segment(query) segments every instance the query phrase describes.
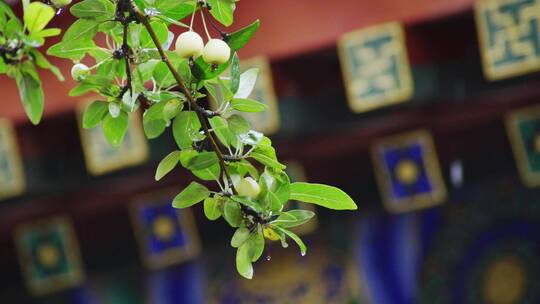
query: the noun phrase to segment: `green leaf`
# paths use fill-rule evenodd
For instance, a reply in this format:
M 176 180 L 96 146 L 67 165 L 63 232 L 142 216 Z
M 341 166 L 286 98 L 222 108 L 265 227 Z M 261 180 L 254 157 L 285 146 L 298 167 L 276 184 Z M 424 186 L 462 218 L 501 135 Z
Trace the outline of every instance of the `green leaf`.
M 115 15 L 115 6 L 111 1 L 107 0 L 86 0 L 81 2 L 74 4 L 70 9 L 71 14 L 79 18 L 87 18 L 101 21 L 110 20 L 114 19 Z
M 210 12 L 215 19 L 225 26 L 230 26 L 233 22 L 233 13 L 235 9 L 235 5 L 234 1 L 228 0 L 207 0 L 207 3 L 210 4 L 211 8 Z
M 219 160 L 216 153 L 214 152 L 201 152 L 203 153 L 199 153 L 190 159 L 189 160 L 186 167 L 190 170 L 200 170 L 208 168 L 213 165 L 217 163 L 218 163 Z
M 290 190 L 290 199 L 319 205 L 326 208 L 337 210 L 356 210 L 357 206 L 350 196 L 343 191 L 335 187 L 319 184 L 301 182 L 291 183 Z
M 16 18 L 16 16 L 9 5 L 5 2 L 4 1 L 0 1 L 0 10 L 1 12 L 6 14 L 8 17 L 12 18 Z
M 35 125 L 39 123 L 41 119 L 44 108 L 44 96 L 41 84 L 34 67 L 29 61 L 25 69 L 21 68 L 17 70 L 16 77 L 16 81 L 21 99 L 26 113 L 32 123 Z
M 190 15 L 194 12 L 194 8 L 196 1 L 182 1 L 160 0 L 156 0 L 155 3 L 155 8 L 162 14 L 166 16 L 175 20 L 180 20 Z
M 107 92 L 112 88 L 118 88 L 111 85 L 111 79 L 98 75 L 86 75 L 79 85 L 74 88 L 69 92 L 69 96 L 77 96 L 81 95 L 90 91 L 103 92 Z
M 229 66 L 231 62 L 231 58 L 225 63 L 220 65 L 216 68 L 209 64 L 205 62 L 202 56 L 196 59 L 192 70 L 194 76 L 200 80 L 206 80 L 214 78 L 222 74 Z
M 219 163 L 210 166 L 204 169 L 198 170 L 192 170 L 192 173 L 200 179 L 209 181 L 212 180 L 219 180 L 221 169 Z M 180 160 L 182 166 L 189 169 L 190 163 L 195 156 L 200 155 L 197 151 L 190 149 L 184 149 L 182 153 Z
M 143 128 L 146 136 L 150 139 L 156 138 L 164 132 L 167 126 L 167 123 L 163 116 L 163 109 L 167 102 L 160 102 L 153 105 L 144 113 L 143 118 Z
M 237 114 L 234 114 L 227 118 L 227 121 L 230 129 L 233 133 L 238 134 L 242 134 L 247 132 L 250 130 L 250 126 L 248 121 L 243 117 Z
M 235 195 L 231 196 L 231 199 L 260 213 L 264 211 L 262 207 L 254 200 L 250 199 L 251 198 L 240 196 Z
M 233 51 L 237 51 L 246 45 L 255 33 L 256 33 L 260 26 L 260 22 L 261 21 L 257 20 L 250 25 L 230 34 L 225 40 L 231 49 Z
M 241 225 L 242 221 L 242 214 L 241 209 L 239 203 L 231 200 L 227 200 L 224 206 L 224 210 L 223 214 L 224 218 L 229 224 L 232 227 L 238 227 Z
M 40 67 L 45 69 L 49 69 L 57 78 L 60 81 L 64 81 L 64 78 L 60 70 L 55 66 L 50 63 L 45 56 L 35 49 L 32 49 L 30 52 L 34 58 L 36 64 Z
M 275 228 L 288 236 L 296 242 L 300 249 L 302 257 L 303 256 L 305 256 L 307 251 L 307 247 L 306 246 L 299 236 L 298 236 L 294 233 L 286 229 L 282 228 L 278 226 L 272 226 Z
M 63 42 L 73 42 L 77 41 L 78 44 L 81 41 L 87 41 L 92 40 L 98 29 L 99 23 L 93 20 L 87 19 L 78 19 L 71 25 L 65 33 L 62 39 Z
M 251 130 L 246 133 L 242 134 L 239 134 L 238 139 L 243 143 L 247 145 L 255 146 L 259 144 L 261 141 L 264 135 L 262 133 L 252 130 Z
M 258 145 L 254 151 L 249 154 L 249 157 L 253 158 L 262 164 L 269 167 L 273 168 L 277 170 L 282 170 L 286 168 L 286 167 L 278 161 L 275 151 L 273 147 L 269 146 Z
M 236 51 L 233 55 L 232 59 L 231 72 L 231 85 L 230 89 L 233 94 L 237 92 L 239 88 L 240 78 L 240 70 L 239 59 L 237 54 Z
M 167 42 L 168 36 L 168 27 L 164 24 L 161 22 L 156 21 L 152 21 L 150 24 L 159 41 L 162 46 Z M 140 40 L 142 49 L 143 48 L 156 48 L 156 47 L 148 31 L 144 28 L 141 33 Z
M 218 219 L 221 215 L 220 206 L 220 199 L 218 198 L 213 198 L 209 197 L 204 200 L 204 212 L 206 216 L 210 221 L 214 221 Z
M 238 273 L 242 276 L 247 279 L 252 279 L 253 275 L 253 267 L 251 262 L 251 258 L 249 253 L 249 249 L 250 247 L 248 243 L 245 243 L 245 244 L 239 247 L 237 251 L 236 258 L 236 265 Z
M 173 130 L 173 135 L 178 146 L 182 149 L 186 149 L 191 148 L 195 135 L 200 131 L 201 125 L 196 113 L 193 111 L 184 111 L 179 113 L 175 119 L 174 119 L 172 128 Z
M 210 124 L 212 129 L 214 133 L 222 144 L 227 147 L 232 146 L 237 146 L 237 140 L 235 136 L 230 132 L 227 120 L 220 116 L 216 116 L 209 119 Z
M 157 168 L 155 176 L 156 181 L 158 181 L 175 168 L 178 164 L 180 159 L 181 151 L 174 151 L 169 154 L 163 159 L 162 159 Z
M 248 240 L 250 248 L 249 253 L 252 262 L 255 262 L 260 258 L 264 251 L 265 243 L 264 236 L 263 234 L 261 225 L 257 225 L 257 231 L 254 232 Z
M 51 21 L 55 14 L 55 12 L 52 7 L 41 2 L 33 2 L 29 4 L 24 12 L 23 20 L 29 33 L 35 33 L 41 31 Z
M 87 129 L 96 127 L 103 119 L 108 111 L 108 103 L 103 101 L 97 101 L 93 102 L 87 106 L 83 116 L 83 128 Z
M 114 118 L 108 113 L 105 117 L 102 124 L 105 137 L 110 144 L 115 147 L 119 147 L 120 146 L 125 135 L 128 127 L 128 114 L 122 111 L 118 116 L 119 117 Z
M 248 112 L 252 113 L 261 112 L 267 109 L 266 105 L 258 101 L 250 99 L 240 98 L 233 98 L 231 102 L 232 107 L 236 110 L 243 112 Z
M 87 52 L 97 49 L 97 47 L 92 40 L 82 40 L 80 41 L 62 41 L 50 47 L 47 51 L 47 55 L 70 59 L 77 61 L 81 60 Z
M 56 36 L 60 34 L 61 33 L 61 29 L 57 28 L 47 28 L 49 29 L 44 29 L 38 32 L 33 33 L 32 32 L 31 37 L 36 38 L 43 38 Z
M 284 228 L 290 228 L 294 227 L 299 226 L 307 222 L 316 215 L 314 212 L 307 210 L 302 210 L 298 209 L 282 213 L 277 219 L 271 223 Z
M 210 193 L 208 189 L 204 186 L 196 182 L 191 182 L 185 189 L 174 198 L 173 203 L 173 207 L 178 208 L 186 208 L 198 203 L 209 197 Z
M 250 236 L 250 230 L 245 227 L 239 227 L 235 232 L 232 238 L 230 243 L 232 248 L 238 248 L 244 244 L 248 239 Z
M 169 70 L 167 66 L 164 62 L 159 62 L 155 67 L 153 73 L 153 77 L 158 85 L 162 87 L 167 87 L 172 85 L 176 83 L 176 82 L 173 75 L 172 74 Z
M 257 68 L 251 68 L 253 69 L 249 69 L 240 75 L 239 87 L 237 91 L 234 95 L 234 98 L 248 98 L 251 94 L 255 86 L 257 79 L 259 71 L 259 69 Z
M 264 195 L 264 201 L 271 211 L 280 211 L 283 209 L 283 205 L 288 201 L 290 194 L 290 181 L 287 175 L 283 172 L 275 173 L 267 167 L 264 173 L 260 176 L 259 183 L 262 188 L 262 192 Z

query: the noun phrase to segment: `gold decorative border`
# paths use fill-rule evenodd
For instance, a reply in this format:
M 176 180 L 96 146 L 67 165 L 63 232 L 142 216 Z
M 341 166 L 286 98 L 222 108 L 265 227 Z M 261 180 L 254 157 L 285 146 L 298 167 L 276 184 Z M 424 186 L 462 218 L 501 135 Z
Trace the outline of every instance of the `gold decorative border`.
M 476 26 L 479 39 L 480 52 L 482 63 L 482 67 L 484 75 L 489 81 L 495 81 L 513 77 L 540 70 L 540 59 L 523 61 L 518 64 L 507 67 L 495 69 L 492 66 L 488 56 L 489 50 L 489 44 L 486 25 L 483 20 L 484 18 L 483 14 L 487 7 L 498 5 L 500 3 L 511 2 L 515 0 L 506 1 L 494 0 L 477 0 L 474 5 L 475 19 Z M 538 16 L 540 22 L 540 13 Z
M 415 130 L 378 140 L 371 146 L 371 154 L 375 169 L 375 173 L 379 189 L 382 194 L 385 207 L 389 212 L 396 213 L 407 212 L 442 204 L 446 198 L 446 189 L 436 154 L 432 137 L 429 131 L 425 130 Z M 424 150 L 423 162 L 428 180 L 432 183 L 432 192 L 428 194 L 418 194 L 409 198 L 399 199 L 395 199 L 392 194 L 391 175 L 384 164 L 384 161 L 379 158 L 384 150 L 390 147 L 395 148 L 408 147 L 412 142 L 419 142 Z
M 0 185 L 0 200 L 16 196 L 21 194 L 24 192 L 26 185 L 23 166 L 19 149 L 17 143 L 15 129 L 11 122 L 6 119 L 0 118 L 0 132 L 4 133 L 6 139 L 7 149 L 11 163 L 13 167 L 14 171 L 13 173 L 15 178 L 11 183 Z
M 408 101 L 413 97 L 414 91 L 413 79 L 406 46 L 403 27 L 401 23 L 397 22 L 389 22 L 381 24 L 343 34 L 337 41 L 338 54 L 348 101 L 350 109 L 354 112 L 359 113 L 365 112 L 386 106 L 401 103 Z M 399 78 L 402 83 L 402 88 L 391 95 L 383 98 L 373 98 L 363 99 L 355 98 L 349 85 L 353 80 L 352 74 L 354 73 L 349 64 L 349 57 L 347 54 L 347 47 L 352 44 L 357 44 L 359 40 L 361 41 L 368 37 L 377 36 L 382 33 L 387 34 L 389 33 L 396 38 L 396 41 L 400 47 L 398 60 Z
M 33 295 L 38 296 L 77 286 L 83 282 L 85 278 L 80 251 L 76 235 L 71 220 L 64 216 L 56 216 L 32 222 L 18 225 L 15 230 L 15 240 L 19 261 L 27 287 Z M 58 275 L 45 279 L 34 279 L 32 275 L 32 259 L 25 250 L 25 246 L 22 240 L 25 234 L 31 231 L 38 230 L 45 226 L 63 227 L 65 232 L 63 236 L 64 251 L 69 267 L 69 273 Z
M 251 68 L 259 68 L 259 75 L 253 91 L 260 90 L 265 91 L 265 96 L 263 102 L 267 104 L 268 107 L 265 112 L 269 116 L 268 123 L 261 125 L 257 125 L 257 117 L 258 113 L 251 113 L 249 120 L 253 125 L 253 129 L 268 135 L 276 133 L 280 127 L 280 121 L 279 108 L 274 86 L 270 62 L 268 58 L 264 56 L 257 56 L 242 61 L 241 64 L 242 72 Z
M 133 145 L 138 148 L 123 153 L 119 153 L 116 157 L 109 159 L 104 159 L 100 157 L 92 152 L 92 142 L 89 135 L 91 131 L 87 130 L 82 127 L 82 119 L 86 106 L 95 99 L 90 99 L 78 104 L 76 112 L 81 143 L 87 170 L 92 175 L 97 176 L 140 164 L 147 160 L 149 155 L 149 147 L 142 128 L 142 123 L 140 115 L 136 113 L 129 114 L 129 127 L 128 131 L 133 138 Z M 117 151 L 121 152 L 122 146 L 120 146 Z
M 129 211 L 134 233 L 138 244 L 140 257 L 145 267 L 151 270 L 164 268 L 176 264 L 193 259 L 199 255 L 201 250 L 201 246 L 194 218 L 191 209 L 187 208 L 179 210 L 177 213 L 178 222 L 182 231 L 186 236 L 187 243 L 184 247 L 180 248 L 169 249 L 163 253 L 158 255 L 151 255 L 147 254 L 145 243 L 146 237 L 146 231 L 144 226 L 138 218 L 138 209 L 144 207 L 161 205 L 164 199 L 172 199 L 174 195 L 175 191 L 172 189 L 146 194 L 138 197 L 130 204 Z
M 512 150 L 514 155 L 519 174 L 524 184 L 528 187 L 535 187 L 540 185 L 540 173 L 535 173 L 530 170 L 525 144 L 520 136 L 519 127 L 519 122 L 525 119 L 540 119 L 540 105 L 527 107 L 512 111 L 506 114 L 505 121 L 506 130 L 510 141 Z

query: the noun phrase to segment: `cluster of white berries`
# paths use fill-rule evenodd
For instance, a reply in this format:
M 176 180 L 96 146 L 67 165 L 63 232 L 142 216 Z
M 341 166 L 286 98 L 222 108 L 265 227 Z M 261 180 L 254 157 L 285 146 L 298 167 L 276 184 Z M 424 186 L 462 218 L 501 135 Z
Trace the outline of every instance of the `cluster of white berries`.
M 203 58 L 206 63 L 214 65 L 221 65 L 229 60 L 231 51 L 228 45 L 223 40 L 217 39 L 210 39 L 205 46 L 200 35 L 192 31 L 188 31 L 179 35 L 175 44 L 175 52 L 183 58 L 196 58 L 202 55 Z
M 179 35 L 175 44 L 175 52 L 183 58 L 196 58 L 202 55 L 205 62 L 212 65 L 219 65 L 225 63 L 229 60 L 231 51 L 229 46 L 223 40 L 217 39 L 210 39 L 205 46 L 200 35 L 192 31 L 188 31 Z M 90 73 L 90 68 L 84 64 L 78 63 L 71 68 L 71 75 L 74 80 L 79 81 L 85 76 Z

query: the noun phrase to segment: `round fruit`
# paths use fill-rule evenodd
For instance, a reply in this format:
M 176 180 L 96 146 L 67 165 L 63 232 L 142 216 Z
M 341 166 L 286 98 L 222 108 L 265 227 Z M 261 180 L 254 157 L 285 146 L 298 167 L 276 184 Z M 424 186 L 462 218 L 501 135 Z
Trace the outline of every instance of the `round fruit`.
M 210 64 L 219 65 L 224 63 L 228 61 L 230 56 L 231 51 L 229 46 L 222 40 L 218 39 L 212 39 L 205 45 L 203 53 L 203 57 L 204 61 Z
M 54 6 L 58 8 L 63 7 L 68 5 L 73 1 L 71 0 L 51 0 L 51 2 Z
M 85 64 L 79 63 L 73 66 L 71 70 L 71 75 L 74 80 L 79 81 L 86 75 L 87 75 L 90 73 L 90 69 Z
M 197 57 L 201 55 L 203 51 L 204 45 L 202 38 L 197 33 L 192 31 L 181 33 L 178 37 L 175 44 L 175 52 L 183 58 L 189 58 L 193 57 L 193 58 Z
M 240 180 L 235 184 L 235 188 L 237 192 L 240 196 L 244 196 L 252 198 L 256 198 L 259 194 L 261 190 L 259 185 L 254 179 L 250 177 L 245 177 L 247 178 L 240 178 Z

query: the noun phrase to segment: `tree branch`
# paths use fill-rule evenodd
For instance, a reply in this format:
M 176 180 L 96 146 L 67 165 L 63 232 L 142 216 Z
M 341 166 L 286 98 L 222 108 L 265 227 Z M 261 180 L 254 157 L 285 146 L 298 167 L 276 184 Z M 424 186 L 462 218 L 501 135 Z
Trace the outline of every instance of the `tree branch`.
M 213 149 L 218 157 L 221 170 L 220 179 L 222 179 L 225 175 L 234 193 L 235 191 L 231 178 L 226 169 L 226 165 L 224 155 L 219 146 L 213 133 L 209 131 L 209 124 L 205 115 L 206 109 L 197 104 L 197 102 L 185 84 L 180 75 L 170 62 L 168 57 L 162 47 L 156 34 L 150 24 L 148 17 L 141 12 L 133 1 L 134 0 L 128 0 L 130 3 L 130 9 L 139 22 L 145 27 L 149 34 L 160 55 L 162 61 L 165 63 L 175 79 L 180 90 L 186 97 L 190 105 L 196 112 L 204 132 L 211 144 Z

